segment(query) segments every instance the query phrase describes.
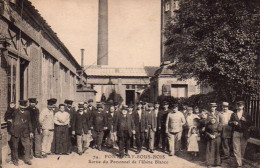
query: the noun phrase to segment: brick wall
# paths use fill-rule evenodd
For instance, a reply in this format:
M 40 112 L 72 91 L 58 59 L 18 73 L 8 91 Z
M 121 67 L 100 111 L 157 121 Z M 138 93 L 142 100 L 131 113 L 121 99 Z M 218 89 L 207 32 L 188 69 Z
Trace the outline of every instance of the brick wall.
M 4 56 L 2 55 L 1 54 L 0 61 L 0 108 L 1 118 L 1 122 L 2 124 L 4 120 L 4 116 L 8 106 L 8 95 L 7 97 L 8 91 L 8 79 L 6 70 L 8 67 L 7 68 L 7 63 Z M 1 158 L 4 163 L 8 158 L 8 153 L 10 153 L 10 149 L 8 145 L 8 141 L 10 137 L 8 135 L 6 127 L 2 127 L 1 129 L 2 137 L 1 143 L 0 143 L 2 150 Z

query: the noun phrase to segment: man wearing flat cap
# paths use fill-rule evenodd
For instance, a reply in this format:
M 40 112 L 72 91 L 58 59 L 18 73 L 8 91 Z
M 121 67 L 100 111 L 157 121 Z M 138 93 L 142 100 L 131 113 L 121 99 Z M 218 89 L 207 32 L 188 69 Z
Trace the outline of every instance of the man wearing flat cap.
M 94 141 L 94 146 L 100 151 L 102 150 L 101 147 L 104 134 L 104 130 L 108 129 L 107 128 L 107 122 L 105 114 L 102 112 L 103 108 L 102 104 L 97 104 L 97 110 L 93 113 L 92 117 L 91 124 L 92 133 Z
M 246 112 L 244 109 L 245 105 L 245 102 L 243 101 L 238 101 L 236 104 L 236 109 L 232 115 L 229 121 L 229 124 L 232 128 L 232 134 L 233 140 L 232 138 L 234 154 L 237 162 L 238 167 L 242 167 L 242 161 L 246 147 L 248 138 L 249 138 L 249 129 L 251 125 L 251 121 L 250 117 Z
M 170 112 L 169 107 L 169 103 L 165 101 L 164 103 L 163 101 L 163 110 L 159 111 L 158 116 L 158 120 L 157 118 L 158 124 L 158 128 L 160 132 L 159 138 L 158 139 L 162 138 L 161 139 L 162 145 L 162 150 L 163 152 L 167 150 L 169 146 L 168 144 L 168 140 L 166 132 L 166 121 L 168 113 Z
M 53 142 L 54 134 L 54 111 L 56 106 L 55 105 L 57 101 L 56 99 L 48 99 L 47 102 L 47 107 L 43 109 L 40 113 L 39 122 L 40 122 L 43 134 L 42 143 L 42 153 L 43 157 L 47 157 L 47 154 L 51 154 L 52 151 L 53 151 L 54 153 L 55 146 Z M 51 147 L 53 148 L 52 150 L 51 152 Z
M 31 156 L 34 152 L 34 156 L 37 158 L 42 158 L 42 129 L 39 120 L 40 113 L 38 108 L 36 106 L 38 102 L 36 98 L 29 98 L 29 105 L 27 109 L 30 113 L 32 126 L 34 137 L 34 138 L 31 142 L 32 151 Z
M 90 143 L 86 137 L 88 136 L 86 135 L 91 133 L 90 129 L 90 125 L 89 121 L 90 121 L 88 113 L 84 113 L 84 106 L 83 104 L 79 104 L 78 106 L 78 110 L 74 116 L 73 118 L 72 125 L 72 135 L 76 135 L 77 142 L 78 154 L 81 155 L 88 149 Z
M 173 156 L 176 150 L 177 151 L 179 152 L 181 148 L 181 146 L 180 144 L 183 127 L 183 126 L 186 122 L 185 118 L 182 112 L 178 111 L 178 105 L 176 104 L 173 105 L 173 110 L 169 113 L 168 113 L 166 121 L 166 133 L 168 134 L 169 142 L 169 156 Z
M 221 146 L 223 153 L 223 155 L 222 159 L 228 159 L 230 156 L 230 148 L 232 143 L 231 139 L 232 135 L 232 129 L 228 124 L 228 123 L 233 112 L 234 111 L 228 110 L 229 104 L 228 102 L 223 102 L 222 105 L 222 110 L 219 114 L 219 122 L 222 126 L 223 130 L 222 128 L 221 141 L 222 141 Z
M 13 161 L 14 165 L 18 166 L 18 147 L 20 140 L 22 144 L 23 145 L 25 154 L 24 159 L 25 163 L 29 165 L 31 165 L 32 164 L 30 160 L 30 151 L 31 149 L 30 138 L 33 138 L 33 131 L 31 121 L 30 113 L 26 108 L 27 104 L 27 100 L 20 100 L 19 103 L 20 104 L 19 108 L 15 110 L 13 118 L 13 129 L 11 133 L 12 137 L 12 149 Z

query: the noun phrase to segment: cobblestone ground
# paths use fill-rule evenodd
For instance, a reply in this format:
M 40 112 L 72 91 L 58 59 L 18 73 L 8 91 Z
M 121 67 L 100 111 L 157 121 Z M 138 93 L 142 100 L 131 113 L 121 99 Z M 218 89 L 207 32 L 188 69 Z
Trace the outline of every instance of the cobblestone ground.
M 81 156 L 74 152 L 70 155 L 50 155 L 45 159 L 40 159 L 34 158 L 32 161 L 33 164 L 31 166 L 25 165 L 21 159 L 19 162 L 19 167 L 24 168 L 85 168 L 98 168 L 102 167 L 121 168 L 141 168 L 145 167 L 152 168 L 159 168 L 157 167 L 166 168 L 201 168 L 206 167 L 205 163 L 201 161 L 193 160 L 191 158 L 187 152 L 181 152 L 180 156 L 175 156 L 169 157 L 168 154 L 160 152 L 161 151 L 156 151 L 152 154 L 143 149 L 142 153 L 137 155 L 132 151 L 129 152 L 130 156 L 131 157 L 120 159 L 115 155 L 118 153 L 118 149 L 105 149 L 105 151 L 100 151 L 93 149 L 89 149 Z M 236 168 L 235 159 L 234 157 L 223 161 L 221 167 L 226 168 Z M 5 168 L 18 168 L 9 162 L 8 164 L 4 165 Z M 246 164 L 243 168 L 252 168 L 254 167 Z

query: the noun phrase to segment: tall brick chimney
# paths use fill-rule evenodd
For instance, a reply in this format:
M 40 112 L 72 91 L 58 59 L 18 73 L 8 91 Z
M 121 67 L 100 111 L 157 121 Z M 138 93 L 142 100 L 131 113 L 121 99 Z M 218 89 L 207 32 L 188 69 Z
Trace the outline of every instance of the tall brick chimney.
M 84 70 L 84 49 L 81 49 L 81 66 Z
M 98 52 L 97 61 L 97 65 L 108 65 L 108 0 L 99 0 L 99 4 L 98 19 Z

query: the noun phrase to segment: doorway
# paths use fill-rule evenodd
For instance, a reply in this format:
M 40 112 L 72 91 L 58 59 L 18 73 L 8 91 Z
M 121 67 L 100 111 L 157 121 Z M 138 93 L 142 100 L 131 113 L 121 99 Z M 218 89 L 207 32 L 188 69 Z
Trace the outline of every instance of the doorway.
M 126 105 L 135 104 L 135 90 L 126 90 L 126 100 L 125 98 L 126 102 Z

